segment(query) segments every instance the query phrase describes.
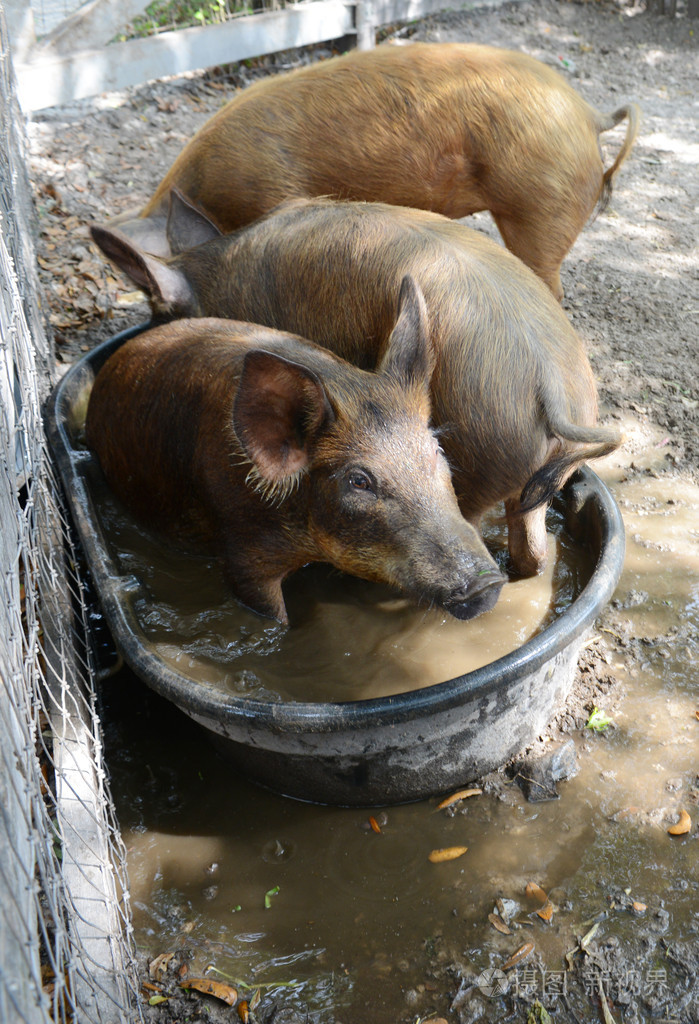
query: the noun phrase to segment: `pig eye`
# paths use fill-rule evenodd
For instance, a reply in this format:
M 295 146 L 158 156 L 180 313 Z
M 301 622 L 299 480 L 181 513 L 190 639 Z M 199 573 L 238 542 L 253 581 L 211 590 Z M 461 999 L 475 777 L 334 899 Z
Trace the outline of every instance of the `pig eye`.
M 348 477 L 348 481 L 351 487 L 356 490 L 373 493 L 374 489 L 371 480 L 368 475 L 360 471 L 355 470 L 350 473 Z

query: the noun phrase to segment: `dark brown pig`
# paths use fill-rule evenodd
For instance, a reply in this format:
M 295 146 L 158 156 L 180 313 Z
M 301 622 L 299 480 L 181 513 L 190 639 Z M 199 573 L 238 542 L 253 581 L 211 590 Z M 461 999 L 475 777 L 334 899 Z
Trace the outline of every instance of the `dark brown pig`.
M 325 196 L 423 208 L 455 218 L 489 209 L 508 248 L 536 272 L 560 299 L 560 264 L 598 203 L 608 200 L 613 177 L 630 150 L 637 129 L 638 108 L 632 103 L 604 115 L 593 108 L 553 69 L 524 54 L 481 45 L 416 43 L 352 53 L 258 82 L 238 94 L 203 126 L 182 152 L 142 211 L 119 218 L 121 229 L 152 254 L 167 256 L 173 252 L 166 230 L 169 193 L 176 186 L 204 211 L 224 233 L 254 221 L 287 198 Z M 604 170 L 598 136 L 627 118 L 626 137 L 612 165 Z
M 209 319 L 180 321 L 150 330 L 118 348 L 98 374 L 89 401 L 85 434 L 113 491 L 140 520 L 180 540 L 211 543 L 222 553 L 227 581 L 236 597 L 255 611 L 285 622 L 287 618 L 281 585 L 285 577 L 309 561 L 323 561 L 358 576 L 395 585 L 422 601 L 443 607 L 458 618 L 468 619 L 492 607 L 505 580 L 474 529 L 460 514 L 446 461 L 429 426 L 429 381 L 434 359 L 426 328 L 424 301 L 410 278 L 401 289 L 400 311 L 376 373 L 361 370 L 296 336 L 238 322 Z
M 504 499 L 508 522 L 509 548 L 515 570 L 524 575 L 542 570 L 546 560 L 545 510 L 547 501 L 581 462 L 612 452 L 620 440 L 613 430 L 595 427 L 597 412 L 595 384 L 583 345 L 551 293 L 523 263 L 487 237 L 436 214 L 397 207 L 316 199 L 291 201 L 259 222 L 165 260 L 149 256 L 117 231 L 94 228 L 94 236 L 106 253 L 150 295 L 155 316 L 228 316 L 262 323 L 309 337 L 355 364 L 372 369 L 380 360 L 390 334 L 401 280 L 408 274 L 416 280 L 426 299 L 436 363 L 431 385 L 433 418 L 452 469 L 456 493 L 464 516 L 476 526 L 485 511 Z M 175 195 L 172 206 L 173 227 L 179 234 L 196 212 Z

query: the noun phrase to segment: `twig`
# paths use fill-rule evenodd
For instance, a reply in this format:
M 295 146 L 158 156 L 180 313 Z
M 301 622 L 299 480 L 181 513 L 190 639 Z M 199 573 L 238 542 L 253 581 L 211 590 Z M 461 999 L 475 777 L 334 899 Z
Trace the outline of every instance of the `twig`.
M 615 1024 L 615 1022 L 608 1005 L 601 978 L 598 977 L 598 990 L 600 998 L 604 1023 L 605 1024 Z

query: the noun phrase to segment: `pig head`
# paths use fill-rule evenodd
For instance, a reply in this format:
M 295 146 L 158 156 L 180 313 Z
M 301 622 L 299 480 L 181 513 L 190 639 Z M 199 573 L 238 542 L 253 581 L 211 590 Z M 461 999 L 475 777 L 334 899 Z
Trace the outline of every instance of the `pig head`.
M 87 411 L 86 436 L 113 491 L 138 519 L 179 541 L 212 543 L 222 556 L 227 580 L 237 599 L 261 614 L 287 622 L 282 586 L 284 578 L 309 561 L 325 561 L 353 575 L 394 585 L 421 602 L 442 607 L 458 618 L 467 619 L 493 607 L 505 580 L 476 531 L 460 514 L 447 463 L 429 423 L 429 382 L 435 360 L 428 336 L 424 300 L 412 279 L 403 280 L 398 314 L 376 373 L 364 371 L 295 336 L 243 323 L 210 319 L 184 320 L 154 328 L 125 343 L 107 362 L 95 379 Z

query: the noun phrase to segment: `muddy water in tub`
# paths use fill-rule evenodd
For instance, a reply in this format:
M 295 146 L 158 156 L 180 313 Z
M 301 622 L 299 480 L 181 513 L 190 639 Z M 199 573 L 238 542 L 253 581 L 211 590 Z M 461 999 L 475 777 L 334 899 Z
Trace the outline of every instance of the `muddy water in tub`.
M 108 502 L 103 517 L 111 547 L 122 572 L 135 576 L 143 586 L 134 608 L 154 652 L 183 674 L 235 695 L 299 701 L 338 701 L 381 697 L 438 683 L 478 668 L 516 649 L 566 608 L 589 575 L 590 567 L 563 530 L 560 514 L 550 512 L 549 565 L 543 576 L 509 582 L 492 612 L 468 622 L 460 622 L 442 611 L 417 607 L 411 600 L 387 588 L 349 577 L 322 565 L 307 566 L 284 584 L 291 628 L 285 629 L 242 608 L 226 591 L 217 561 L 178 552 L 143 533 Z M 494 517 L 485 530 L 488 545 L 502 564 L 506 563 L 504 526 Z

